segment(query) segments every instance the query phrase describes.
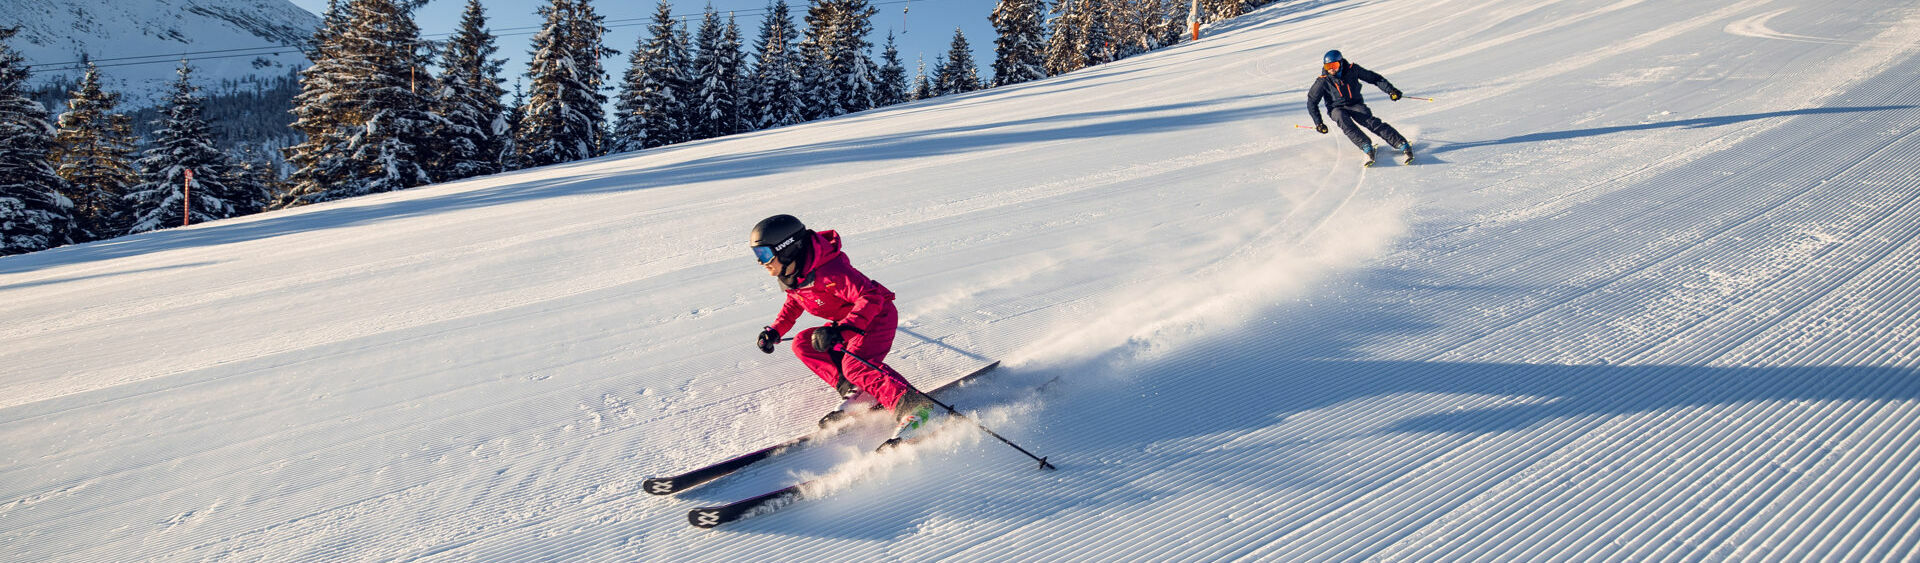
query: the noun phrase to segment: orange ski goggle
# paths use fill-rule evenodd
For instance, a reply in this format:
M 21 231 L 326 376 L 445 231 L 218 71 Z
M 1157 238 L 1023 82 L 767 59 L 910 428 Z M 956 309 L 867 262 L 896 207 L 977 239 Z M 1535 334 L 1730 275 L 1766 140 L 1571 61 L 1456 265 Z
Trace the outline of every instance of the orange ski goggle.
M 1323 63 L 1323 68 L 1330 73 L 1338 72 L 1342 64 L 1341 61 Z

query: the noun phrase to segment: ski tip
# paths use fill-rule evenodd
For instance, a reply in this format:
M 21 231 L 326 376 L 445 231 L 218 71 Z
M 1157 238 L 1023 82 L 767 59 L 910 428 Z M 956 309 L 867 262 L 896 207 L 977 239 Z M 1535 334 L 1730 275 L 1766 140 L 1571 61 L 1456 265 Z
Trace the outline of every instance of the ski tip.
M 706 529 L 714 528 L 723 522 L 723 515 L 721 510 L 717 508 L 697 508 L 689 511 L 689 521 L 693 526 Z
M 656 495 L 668 495 L 677 491 L 676 485 L 673 479 L 669 478 L 648 478 L 642 482 L 642 487 L 646 492 Z

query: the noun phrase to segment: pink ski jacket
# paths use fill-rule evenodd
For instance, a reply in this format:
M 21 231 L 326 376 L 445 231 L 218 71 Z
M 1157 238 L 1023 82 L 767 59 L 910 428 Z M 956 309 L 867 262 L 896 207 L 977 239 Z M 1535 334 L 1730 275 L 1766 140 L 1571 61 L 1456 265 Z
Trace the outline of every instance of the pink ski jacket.
M 811 257 L 806 263 L 809 270 L 800 278 L 805 281 L 796 289 L 787 290 L 787 298 L 771 327 L 776 333 L 784 334 L 793 327 L 802 311 L 865 332 L 873 320 L 892 307 L 895 294 L 854 268 L 841 249 L 841 240 L 834 230 L 815 232 L 809 247 Z

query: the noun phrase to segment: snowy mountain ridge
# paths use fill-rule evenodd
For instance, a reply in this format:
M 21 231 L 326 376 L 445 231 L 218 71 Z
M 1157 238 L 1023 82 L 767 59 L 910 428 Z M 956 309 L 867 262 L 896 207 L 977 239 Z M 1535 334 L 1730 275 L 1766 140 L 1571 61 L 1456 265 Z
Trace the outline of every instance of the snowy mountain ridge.
M 77 61 L 92 60 L 100 67 L 108 87 L 125 93 L 128 103 L 136 107 L 156 102 L 172 79 L 183 54 L 193 58 L 196 82 L 206 87 L 228 81 L 281 77 L 307 63 L 298 49 L 319 25 L 318 17 L 284 0 L 10 0 L 0 7 L 0 21 L 23 28 L 11 43 L 34 66 L 34 82 L 44 83 L 62 78 L 77 79 L 84 68 Z

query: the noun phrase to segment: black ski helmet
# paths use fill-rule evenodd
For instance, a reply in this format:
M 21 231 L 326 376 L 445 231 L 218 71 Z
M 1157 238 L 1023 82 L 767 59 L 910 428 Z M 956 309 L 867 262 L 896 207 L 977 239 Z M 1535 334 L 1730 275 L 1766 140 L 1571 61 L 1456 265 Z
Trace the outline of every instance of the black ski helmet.
M 755 249 L 756 257 L 763 264 L 774 258 L 779 258 L 782 262 L 793 263 L 795 258 L 806 245 L 810 233 L 801 221 L 792 215 L 782 214 L 766 218 L 755 225 L 750 234 L 749 245 Z
M 1342 62 L 1345 60 L 1341 52 L 1337 50 L 1329 50 L 1323 57 L 1323 65 L 1338 62 Z

